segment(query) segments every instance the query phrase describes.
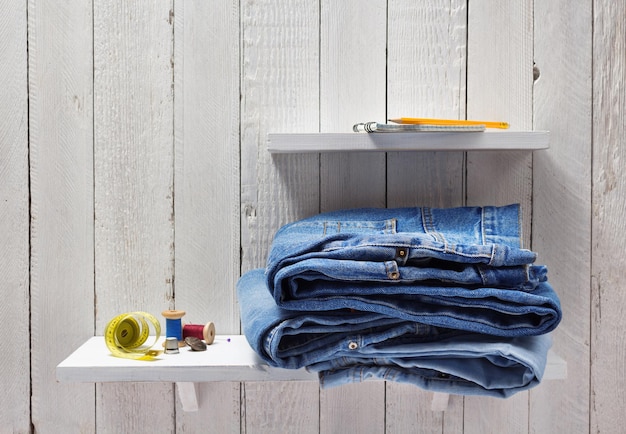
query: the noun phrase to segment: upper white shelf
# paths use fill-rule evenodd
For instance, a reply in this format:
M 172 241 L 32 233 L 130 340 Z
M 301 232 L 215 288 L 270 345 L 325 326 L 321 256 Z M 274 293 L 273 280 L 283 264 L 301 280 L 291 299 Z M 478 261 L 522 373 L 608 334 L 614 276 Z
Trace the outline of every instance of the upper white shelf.
M 404 151 L 452 151 L 507 150 L 536 150 L 547 149 L 549 145 L 549 131 L 529 131 L 489 130 L 484 132 L 420 132 L 398 133 L 300 133 L 268 134 L 267 143 L 267 148 L 270 153 L 309 153 L 359 151 L 376 151 L 381 152 Z

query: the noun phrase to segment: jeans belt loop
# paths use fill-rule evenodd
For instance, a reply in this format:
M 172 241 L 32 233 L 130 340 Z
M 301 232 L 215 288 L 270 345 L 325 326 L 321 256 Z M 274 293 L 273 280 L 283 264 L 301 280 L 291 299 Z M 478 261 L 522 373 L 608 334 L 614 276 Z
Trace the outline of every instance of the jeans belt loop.
M 388 278 L 392 280 L 399 280 L 400 276 L 398 265 L 396 261 L 385 261 L 385 267 L 387 275 Z

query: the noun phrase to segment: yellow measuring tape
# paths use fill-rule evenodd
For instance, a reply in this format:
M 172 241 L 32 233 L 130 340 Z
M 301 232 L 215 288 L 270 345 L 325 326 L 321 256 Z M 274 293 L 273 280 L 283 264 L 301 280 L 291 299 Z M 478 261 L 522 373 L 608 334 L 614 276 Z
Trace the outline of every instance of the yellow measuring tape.
M 113 318 L 107 325 L 105 331 L 105 341 L 108 348 L 114 356 L 119 357 L 140 360 L 154 360 L 162 351 L 151 349 L 160 337 L 161 328 L 158 320 L 151 314 L 144 312 L 131 312 L 119 315 Z M 154 341 L 150 344 L 146 344 L 150 334 L 150 326 L 151 324 L 155 332 L 155 336 Z

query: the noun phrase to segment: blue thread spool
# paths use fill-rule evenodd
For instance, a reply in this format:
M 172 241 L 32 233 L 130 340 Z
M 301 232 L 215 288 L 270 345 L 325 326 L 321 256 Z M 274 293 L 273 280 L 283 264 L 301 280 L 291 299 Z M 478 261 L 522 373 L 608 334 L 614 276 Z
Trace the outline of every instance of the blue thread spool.
M 186 313 L 185 311 L 175 310 L 168 310 L 161 313 L 166 319 L 166 338 L 172 337 L 177 339 L 178 341 L 184 345 L 182 338 L 182 324 L 181 319 Z

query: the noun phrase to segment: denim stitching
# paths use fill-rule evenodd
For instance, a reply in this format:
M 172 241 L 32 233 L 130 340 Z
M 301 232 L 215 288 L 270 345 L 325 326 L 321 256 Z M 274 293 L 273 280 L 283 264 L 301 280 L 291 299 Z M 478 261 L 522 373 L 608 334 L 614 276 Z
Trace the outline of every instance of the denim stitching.
M 489 259 L 490 264 L 494 260 L 493 247 L 491 253 L 486 253 L 470 254 L 447 249 L 445 245 L 441 248 L 432 246 L 414 245 L 403 243 L 399 244 L 389 243 L 362 243 L 357 246 L 349 246 L 352 248 L 383 247 L 396 248 L 401 247 L 413 250 L 418 252 L 421 250 L 448 253 L 467 258 L 482 258 Z M 325 252 L 329 252 L 347 248 L 343 246 L 338 246 L 336 247 L 327 247 L 322 250 Z
M 444 235 L 436 230 L 432 213 L 432 208 L 428 207 L 422 207 L 422 218 L 425 231 L 427 233 L 434 237 L 436 240 L 443 243 L 447 252 L 447 241 Z
M 487 285 L 488 284 L 486 274 L 485 276 L 483 268 L 478 265 L 475 268 L 481 277 L 481 278 L 483 285 Z
M 485 225 L 485 209 L 483 208 L 481 208 L 481 234 L 482 244 L 485 245 L 486 245 L 485 229 L 484 223 Z
M 351 229 L 356 228 L 357 232 L 391 234 L 397 234 L 397 219 L 393 218 L 389 219 L 376 221 L 350 221 L 344 222 L 340 221 L 325 221 L 318 223 L 295 224 L 291 225 L 291 228 L 313 228 L 322 226 L 322 235 L 325 236 L 333 233 L 328 230 L 332 227 L 336 227 L 334 234 L 340 234 L 345 226 L 347 228 L 349 233 Z M 349 224 L 346 226 L 345 223 Z

